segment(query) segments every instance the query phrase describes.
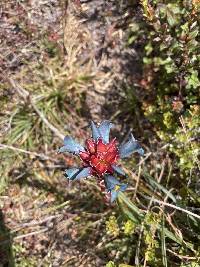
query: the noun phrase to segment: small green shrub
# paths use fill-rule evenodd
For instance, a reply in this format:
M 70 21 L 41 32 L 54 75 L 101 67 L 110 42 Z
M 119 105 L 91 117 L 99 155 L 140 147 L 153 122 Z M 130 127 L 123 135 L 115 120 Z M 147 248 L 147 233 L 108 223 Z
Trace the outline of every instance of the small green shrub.
M 200 70 L 200 45 L 199 41 L 200 33 L 200 27 L 198 22 L 198 18 L 200 14 L 199 1 L 168 1 L 158 0 L 150 1 L 142 0 L 141 3 L 144 21 L 140 22 L 133 22 L 130 27 L 131 31 L 129 38 L 129 44 L 140 41 L 143 45 L 142 51 L 143 55 L 143 76 L 140 82 L 140 90 L 139 94 L 144 114 L 153 125 L 159 137 L 170 145 L 170 150 L 178 156 L 177 164 L 186 175 L 193 168 L 199 166 L 198 156 L 200 152 L 199 141 L 198 139 L 200 126 L 200 96 L 199 94 L 200 82 L 198 74 Z

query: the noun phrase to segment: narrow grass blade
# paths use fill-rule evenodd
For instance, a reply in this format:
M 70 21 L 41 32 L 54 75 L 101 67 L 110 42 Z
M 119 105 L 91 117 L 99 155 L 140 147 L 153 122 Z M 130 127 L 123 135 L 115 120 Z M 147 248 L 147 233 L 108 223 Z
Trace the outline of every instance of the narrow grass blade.
M 164 220 L 164 216 L 162 216 L 162 220 L 161 233 L 161 244 L 162 256 L 162 260 L 163 266 L 167 267 L 167 261 L 166 248 L 165 235 L 164 226 L 165 222 Z
M 162 191 L 166 195 L 175 203 L 176 203 L 176 199 L 172 193 L 168 191 L 165 187 L 155 181 L 154 178 L 147 173 L 145 172 L 143 172 L 144 177 L 148 180 L 151 185 Z
M 132 214 L 131 216 L 135 217 L 134 218 L 134 222 L 140 222 L 141 220 L 144 216 L 141 211 L 137 208 L 137 206 L 132 203 L 130 199 L 127 197 L 126 196 L 123 192 L 120 192 L 118 196 L 118 198 L 119 202 L 126 205 L 132 212 L 133 213 L 129 212 L 128 211 L 128 215 L 130 218 L 130 214 Z M 127 211 L 126 212 L 127 214 Z

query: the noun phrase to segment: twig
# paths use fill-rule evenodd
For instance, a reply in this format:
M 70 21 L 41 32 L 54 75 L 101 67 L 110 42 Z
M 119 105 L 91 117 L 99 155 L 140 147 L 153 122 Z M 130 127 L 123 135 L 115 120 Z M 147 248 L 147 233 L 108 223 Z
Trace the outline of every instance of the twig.
M 166 250 L 168 251 L 174 255 L 181 259 L 192 260 L 200 260 L 200 257 L 196 257 L 186 256 L 180 255 L 173 251 L 169 249 Z
M 188 214 L 189 215 L 193 216 L 194 217 L 195 217 L 200 220 L 200 216 L 192 212 L 178 206 L 165 202 L 159 200 L 154 198 L 153 201 L 154 202 L 155 202 L 164 206 L 167 206 L 183 212 Z
M 141 172 L 141 164 L 139 167 L 138 176 L 137 174 L 137 179 L 136 183 L 135 188 L 133 199 L 135 199 L 137 194 L 137 191 L 139 184 Z
M 13 238 L 14 241 L 20 239 L 33 235 L 35 235 L 49 231 L 48 230 L 48 228 L 46 228 L 36 231 L 21 235 L 17 236 Z
M 51 207 L 44 211 L 43 213 L 44 215 L 50 212 L 55 211 L 68 205 L 70 202 L 69 200 L 66 201 L 54 207 Z
M 141 159 L 139 163 L 138 162 L 137 166 L 140 166 L 154 153 L 150 152 L 147 154 L 146 153 L 146 157 Z
M 20 225 L 16 228 L 9 233 L 12 233 L 16 232 L 18 231 L 22 229 L 22 228 L 36 226 L 44 223 L 48 221 L 52 221 L 51 220 L 59 217 L 63 215 L 53 215 L 48 217 L 47 217 L 43 219 L 36 221 L 37 220 L 33 220 L 30 222 L 24 223 Z
M 45 260 L 49 257 L 56 245 L 58 241 L 57 241 L 53 242 L 54 243 L 50 246 L 49 247 L 47 253 L 41 261 L 38 266 L 38 267 L 42 267 L 44 262 L 45 262 Z
M 7 240 L 5 240 L 1 242 L 0 241 L 0 245 L 2 245 L 10 242 L 10 240 L 14 240 L 13 241 L 20 239 L 24 239 L 22 238 L 30 236 L 33 235 L 35 235 L 49 231 L 48 230 L 47 226 L 46 228 L 36 231 L 21 235 L 16 236 L 12 238 L 12 234 Z
M 138 166 L 142 165 L 151 155 L 158 154 L 158 152 L 150 152 L 146 154 L 145 153 L 145 157 L 144 159 L 143 157 L 137 165 Z M 164 145 L 158 150 L 163 150 L 170 146 L 170 144 L 168 143 Z
M 66 135 L 64 135 L 55 127 L 49 122 L 41 111 L 37 108 L 35 104 L 31 101 L 31 104 L 35 111 L 39 116 L 41 119 L 53 133 L 63 141 L 65 136 Z
M 35 157 L 39 157 L 45 160 L 51 160 L 55 161 L 56 160 L 52 158 L 45 155 L 46 154 L 41 154 L 34 152 L 28 151 L 23 149 L 8 145 L 2 144 L 0 142 L 0 150 L 3 149 L 9 149 L 23 153 L 28 154 Z

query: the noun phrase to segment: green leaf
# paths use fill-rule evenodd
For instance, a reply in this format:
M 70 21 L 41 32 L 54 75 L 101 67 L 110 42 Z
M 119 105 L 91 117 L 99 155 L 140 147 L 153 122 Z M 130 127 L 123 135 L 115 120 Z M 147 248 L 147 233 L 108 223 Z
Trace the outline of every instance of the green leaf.
M 199 31 L 198 29 L 194 30 L 193 31 L 189 33 L 189 39 L 193 39 L 198 35 Z
M 155 181 L 153 177 L 151 177 L 148 173 L 143 171 L 143 173 L 144 177 L 148 179 L 149 183 L 156 188 L 157 188 L 162 191 L 175 203 L 176 203 L 176 199 L 170 191 L 169 191 L 163 186 L 156 181 Z
M 176 16 L 171 9 L 167 8 L 166 14 L 167 16 L 167 20 L 170 26 L 173 27 L 177 24 L 177 21 Z
M 106 265 L 106 267 L 116 267 L 116 266 L 113 261 L 109 261 Z
M 137 38 L 137 36 L 136 35 L 132 35 L 128 40 L 128 44 L 131 45 Z
M 124 264 L 119 264 L 119 267 L 133 267 L 135 266 Z
M 161 242 L 162 258 L 163 266 L 167 267 L 167 260 L 166 249 L 165 234 L 164 227 L 165 229 L 164 224 L 164 214 L 162 217 L 161 235 Z
M 198 70 L 197 72 L 196 70 L 192 72 L 191 75 L 186 77 L 187 83 L 188 81 L 187 88 L 193 88 L 195 89 L 199 87 L 200 86 L 200 82 L 198 76 Z
M 193 244 L 192 244 L 188 242 L 183 241 L 181 238 L 175 235 L 165 227 L 164 226 L 163 231 L 166 237 L 170 238 L 172 240 L 181 245 L 184 245 L 188 248 L 193 251 L 194 250 L 193 248 Z
M 139 220 L 144 216 L 140 210 L 135 206 L 137 205 L 134 205 L 134 203 L 130 201 L 131 200 L 127 197 L 126 196 L 123 192 L 120 192 L 118 198 L 120 202 L 124 202 L 127 206 L 128 207 L 131 209 L 135 216 L 136 216 L 137 220 Z

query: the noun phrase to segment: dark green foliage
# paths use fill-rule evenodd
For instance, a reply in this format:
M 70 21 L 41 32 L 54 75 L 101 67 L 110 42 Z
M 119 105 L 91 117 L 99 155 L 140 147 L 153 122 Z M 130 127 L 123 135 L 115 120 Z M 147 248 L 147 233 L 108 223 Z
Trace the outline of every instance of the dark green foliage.
M 142 109 L 145 115 L 153 125 L 156 130 L 159 137 L 170 144 L 169 149 L 179 157 L 178 164 L 187 176 L 189 169 L 199 167 L 198 155 L 199 157 L 199 142 L 198 138 L 199 134 L 200 118 L 200 82 L 199 78 L 200 64 L 200 28 L 199 21 L 200 11 L 198 5 L 198 1 L 145 1 L 141 1 L 143 15 L 144 19 L 142 23 L 133 23 L 131 27 L 131 33 L 129 39 L 129 44 L 138 41 L 143 44 L 143 76 L 140 82 L 140 100 L 142 105 Z

